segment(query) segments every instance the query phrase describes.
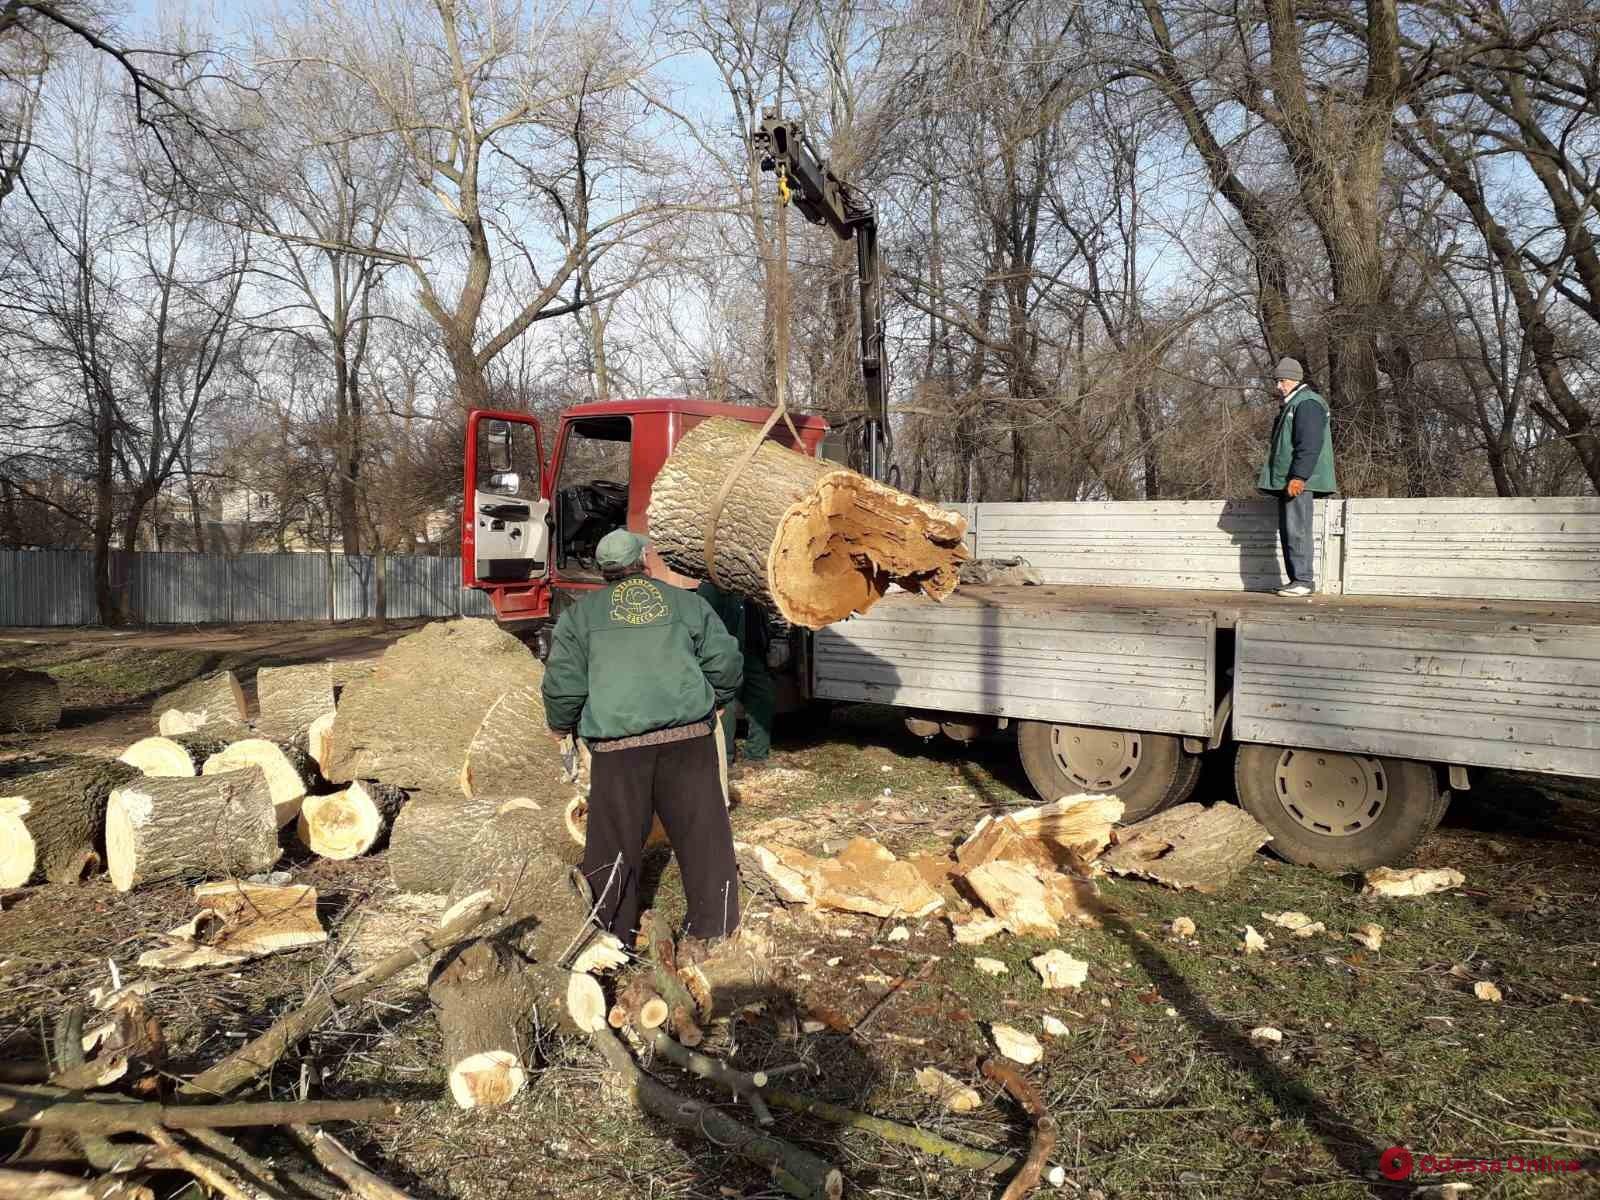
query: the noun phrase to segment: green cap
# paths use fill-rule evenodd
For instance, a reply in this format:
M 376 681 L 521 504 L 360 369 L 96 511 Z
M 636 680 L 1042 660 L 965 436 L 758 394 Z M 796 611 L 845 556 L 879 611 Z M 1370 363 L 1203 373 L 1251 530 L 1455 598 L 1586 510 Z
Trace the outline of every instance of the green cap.
M 625 529 L 617 529 L 605 535 L 598 544 L 596 551 L 596 562 L 601 569 L 621 569 L 636 565 L 642 561 L 646 542 L 644 538 Z

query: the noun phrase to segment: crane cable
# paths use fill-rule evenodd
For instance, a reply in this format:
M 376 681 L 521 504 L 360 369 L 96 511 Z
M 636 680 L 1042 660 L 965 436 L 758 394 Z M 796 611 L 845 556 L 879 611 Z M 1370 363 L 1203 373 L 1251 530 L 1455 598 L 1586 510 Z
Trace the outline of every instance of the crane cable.
M 788 412 L 786 398 L 789 321 L 787 212 L 791 194 L 784 165 L 779 163 L 776 168 L 778 194 L 776 218 L 778 247 L 775 261 L 769 261 L 769 277 L 773 285 L 775 372 L 774 391 L 775 405 L 757 437 L 739 457 L 724 479 L 712 503 L 705 528 L 703 555 L 708 579 L 719 588 L 726 588 L 716 565 L 716 532 L 724 505 L 734 485 L 756 456 L 781 417 L 794 440 L 795 450 L 804 452 L 800 435 Z

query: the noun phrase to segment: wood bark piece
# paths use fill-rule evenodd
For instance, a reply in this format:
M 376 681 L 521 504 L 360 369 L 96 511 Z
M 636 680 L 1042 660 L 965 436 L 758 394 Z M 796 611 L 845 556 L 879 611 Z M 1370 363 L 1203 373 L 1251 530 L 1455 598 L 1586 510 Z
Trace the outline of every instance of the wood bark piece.
M 98 1178 L 88 1179 L 52 1171 L 0 1169 L 0 1200 L 153 1200 L 155 1192 L 136 1177 L 128 1175 L 105 1175 Z
M 236 964 L 278 952 L 326 942 L 327 936 L 317 915 L 317 891 L 304 885 L 276 886 L 229 880 L 202 884 L 194 890 L 201 912 L 168 934 L 169 945 L 142 953 L 137 963 L 140 967 L 171 970 Z
M 59 725 L 63 707 L 59 682 L 46 673 L 16 668 L 0 668 L 0 733 L 13 734 L 48 732 Z
M 301 803 L 297 828 L 299 840 L 320 857 L 335 860 L 347 860 L 382 848 L 387 843 L 392 824 L 409 797 L 403 790 L 373 781 L 354 781 L 343 791 L 326 795 L 306 797 Z
M 938 1068 L 932 1066 L 915 1070 L 915 1077 L 920 1090 L 940 1103 L 941 1107 L 950 1112 L 957 1113 L 971 1112 L 982 1106 L 982 1098 L 976 1090 Z
M 749 1127 L 708 1104 L 676 1093 L 645 1073 L 609 1028 L 593 1032 L 590 1036 L 612 1068 L 621 1077 L 631 1098 L 642 1111 L 679 1129 L 710 1140 L 716 1147 L 767 1168 L 774 1182 L 788 1194 L 804 1200 L 839 1200 L 843 1193 L 843 1175 L 819 1156 Z
M 767 439 L 735 481 L 718 515 L 714 541 L 716 571 L 726 590 L 756 599 L 790 623 L 817 629 L 872 606 L 893 584 L 943 600 L 957 585 L 960 565 L 967 557 L 965 519 L 833 464 L 808 457 Z M 713 504 L 730 470 L 745 457 L 761 432 L 755 425 L 721 418 L 702 420 L 677 444 L 654 480 L 648 523 L 655 548 L 673 569 L 695 578 L 708 578 L 704 542 Z
M 333 727 L 325 773 L 332 782 L 347 783 L 356 778 L 374 778 L 405 789 L 460 790 L 460 775 L 470 744 L 491 707 L 509 690 L 540 685 L 543 669 L 526 645 L 485 618 L 434 623 L 397 641 L 386 650 L 371 676 L 351 683 L 343 692 Z
M 527 1080 L 526 1064 L 533 1026 L 535 995 L 528 981 L 524 964 L 512 951 L 491 940 L 476 940 L 441 961 L 428 988 L 442 1034 L 451 1095 L 461 1109 L 506 1104 L 520 1092 Z
M 542 801 L 562 791 L 562 758 L 559 744 L 549 736 L 540 688 L 537 682 L 509 689 L 492 703 L 467 745 L 461 765 L 459 781 L 464 795 L 532 796 Z
M 157 731 L 164 735 L 191 733 L 210 726 L 220 726 L 224 730 L 242 731 L 245 725 L 247 713 L 243 689 L 232 670 L 222 670 L 193 681 L 159 697 L 152 705 L 152 715 L 157 724 Z
M 114 887 L 124 892 L 139 885 L 177 877 L 242 876 L 266 871 L 276 863 L 280 853 L 275 812 L 267 777 L 258 768 L 193 779 L 141 779 L 111 791 L 106 818 L 107 865 Z
M 169 736 L 155 735 L 143 738 L 130 745 L 118 759 L 150 777 L 192 778 L 199 775 L 207 759 L 227 748 L 228 740 L 202 731 L 197 733 Z
M 448 893 L 467 861 L 469 850 L 482 825 L 496 814 L 504 799 L 485 796 L 472 798 L 462 796 L 455 785 L 441 792 L 425 791 L 415 794 L 393 819 L 386 858 L 394 884 L 401 892 Z
M 209 776 L 256 767 L 264 773 L 270 789 L 277 827 L 282 828 L 297 818 L 303 800 L 317 780 L 317 772 L 311 759 L 303 750 L 264 738 L 246 738 L 231 742 L 222 750 L 206 760 L 200 773 Z
M 316 721 L 335 712 L 333 675 L 330 663 L 324 662 L 273 668 L 261 668 L 255 676 L 259 717 L 255 726 L 266 737 L 310 751 L 306 735 Z
M 75 882 L 100 865 L 107 803 L 111 791 L 138 778 L 136 769 L 112 760 L 76 754 L 14 760 L 0 765 L 0 887 L 21 887 L 33 882 Z
M 1119 844 L 1101 858 L 1106 868 L 1118 874 L 1137 876 L 1178 889 L 1191 889 L 1204 893 L 1214 892 L 1227 884 L 1253 860 L 1258 850 L 1271 838 L 1267 830 L 1236 805 L 1223 803 L 1207 808 L 1197 803 L 1185 803 L 1119 831 Z
M 1409 868 L 1399 869 L 1380 867 L 1366 871 L 1362 895 L 1402 898 L 1419 897 L 1458 887 L 1465 883 L 1465 876 L 1458 870 L 1451 868 Z
M 184 1096 L 226 1096 L 272 1070 L 280 1058 L 338 1008 L 355 1004 L 398 973 L 471 937 L 494 914 L 493 898 L 487 894 L 463 901 L 438 928 L 346 980 L 308 999 L 300 1008 L 279 1018 L 269 1029 L 226 1058 L 199 1074 L 178 1090 Z
M 1012 1066 L 991 1058 L 984 1061 L 980 1069 L 986 1077 L 1001 1084 L 1032 1120 L 1033 1130 L 1029 1152 L 1021 1167 L 1003 1192 L 1001 1200 L 1023 1200 L 1037 1185 L 1046 1163 L 1056 1144 L 1058 1135 L 1056 1122 L 1036 1088 Z
M 1013 811 L 1000 817 L 986 816 L 980 820 L 970 837 L 957 849 L 957 859 L 965 868 L 1000 859 L 1024 861 L 1079 870 L 1099 857 L 1110 846 L 1113 828 L 1123 815 L 1124 803 L 1113 796 L 1088 794 L 1063 798 L 1055 803 Z

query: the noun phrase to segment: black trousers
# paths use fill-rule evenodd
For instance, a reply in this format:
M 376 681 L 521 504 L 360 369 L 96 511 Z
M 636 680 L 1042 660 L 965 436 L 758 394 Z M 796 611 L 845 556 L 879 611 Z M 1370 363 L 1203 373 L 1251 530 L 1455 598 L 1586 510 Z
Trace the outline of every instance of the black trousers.
M 701 938 L 730 934 L 739 924 L 738 877 L 730 823 L 721 795 L 715 737 L 708 735 L 684 741 L 592 754 L 585 850 L 582 867 L 597 902 L 599 922 L 631 947 L 637 931 L 640 908 L 640 877 L 644 846 L 652 825 L 652 815 L 659 815 L 678 860 L 688 904 L 685 933 Z
M 1280 540 L 1289 580 L 1315 586 L 1314 538 L 1314 495 L 1307 489 L 1291 500 L 1285 491 L 1278 494 Z

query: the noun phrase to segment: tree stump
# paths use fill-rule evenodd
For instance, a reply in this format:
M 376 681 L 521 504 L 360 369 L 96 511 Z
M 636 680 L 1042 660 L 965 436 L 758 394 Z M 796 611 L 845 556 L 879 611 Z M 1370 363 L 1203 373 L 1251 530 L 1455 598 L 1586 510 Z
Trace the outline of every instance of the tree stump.
M 129 746 L 118 760 L 135 768 L 145 776 L 188 778 L 198 776 L 206 760 L 225 749 L 229 741 L 205 732 L 168 737 L 157 735 L 141 739 Z
M 256 727 L 267 738 L 295 746 L 310 753 L 313 749 L 308 743 L 308 733 L 317 720 L 335 713 L 333 674 L 329 663 L 324 662 L 276 668 L 261 668 L 256 675 L 257 698 L 260 714 Z
M 320 857 L 336 860 L 350 859 L 380 848 L 387 842 L 392 823 L 409 798 L 406 792 L 375 781 L 356 781 L 343 791 L 327 795 L 306 797 L 300 808 L 297 831 L 300 841 Z
M 45 879 L 52 883 L 75 882 L 100 864 L 107 802 L 113 790 L 138 778 L 136 769 L 117 761 L 86 756 L 64 755 L 37 759 L 18 760 L 0 765 L 0 887 L 19 887 Z
M 451 1094 L 461 1108 L 505 1104 L 524 1087 L 536 998 L 524 965 L 512 951 L 495 942 L 480 939 L 469 943 L 437 967 L 429 984 L 429 997 L 435 1007 L 443 1039 Z
M 259 767 L 194 778 L 144 778 L 112 790 L 106 812 L 106 862 L 114 886 L 123 893 L 139 885 L 177 877 L 194 878 L 249 875 L 270 869 L 279 859 L 278 829 L 269 782 Z
M 419 792 L 394 816 L 386 858 L 394 884 L 401 892 L 448 893 L 467 860 L 470 847 L 480 828 L 497 812 L 503 800 L 490 796 L 464 797 L 454 784 L 445 792 Z
M 892 584 L 942 600 L 958 585 L 960 563 L 967 558 L 965 519 L 834 464 L 814 459 L 767 439 L 735 481 L 717 518 L 714 542 L 716 572 L 726 590 L 751 597 L 793 624 L 816 629 L 871 607 Z M 745 422 L 713 418 L 701 421 L 677 445 L 655 478 L 649 510 L 649 527 L 656 550 L 673 569 L 696 578 L 707 578 L 706 534 L 713 504 L 730 470 L 745 459 L 760 430 Z
M 63 706 L 59 682 L 46 673 L 14 668 L 0 669 L 0 733 L 39 733 L 55 729 L 59 724 Z
M 194 732 L 209 726 L 223 726 L 223 732 L 243 730 L 246 719 L 246 705 L 242 687 L 232 671 L 223 670 L 193 681 L 158 698 L 151 707 L 158 733 L 168 736 Z
M 262 738 L 247 738 L 232 742 L 206 760 L 201 771 L 202 775 L 216 775 L 255 767 L 262 771 L 270 788 L 278 827 L 282 828 L 296 818 L 304 798 L 317 778 L 317 772 L 309 756 L 301 749 Z

